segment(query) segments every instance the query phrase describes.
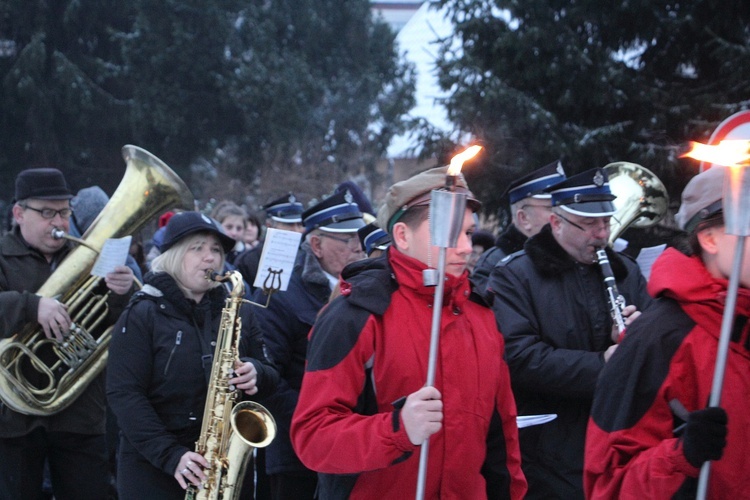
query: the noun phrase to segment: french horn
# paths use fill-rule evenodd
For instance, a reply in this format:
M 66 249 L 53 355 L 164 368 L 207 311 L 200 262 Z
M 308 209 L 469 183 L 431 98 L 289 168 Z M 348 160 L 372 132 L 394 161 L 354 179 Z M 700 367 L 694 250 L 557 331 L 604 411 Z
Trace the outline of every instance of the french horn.
M 669 202 L 668 193 L 663 183 L 653 172 L 638 164 L 620 161 L 608 164 L 603 168 L 608 175 L 610 189 L 616 198 L 613 202 L 616 210 L 610 221 L 610 227 L 611 231 L 609 241 L 614 242 L 627 228 L 645 228 L 654 225 L 664 218 L 667 213 Z

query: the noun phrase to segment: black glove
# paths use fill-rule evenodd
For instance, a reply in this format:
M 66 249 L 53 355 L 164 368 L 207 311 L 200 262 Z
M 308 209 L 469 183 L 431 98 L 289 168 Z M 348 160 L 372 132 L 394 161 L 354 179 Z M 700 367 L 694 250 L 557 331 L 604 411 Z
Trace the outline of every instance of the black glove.
M 717 460 L 721 458 L 726 445 L 727 425 L 727 415 L 725 409 L 718 407 L 710 407 L 705 409 L 691 412 L 688 416 L 683 437 L 683 452 L 688 462 L 695 467 L 700 467 L 706 460 Z

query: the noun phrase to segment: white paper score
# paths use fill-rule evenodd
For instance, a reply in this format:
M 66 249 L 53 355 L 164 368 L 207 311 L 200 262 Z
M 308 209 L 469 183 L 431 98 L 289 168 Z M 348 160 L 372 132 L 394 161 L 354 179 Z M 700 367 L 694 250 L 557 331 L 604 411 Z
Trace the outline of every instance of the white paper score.
M 302 234 L 298 232 L 269 228 L 266 233 L 258 269 L 253 286 L 262 289 L 267 287 L 277 288 L 277 291 L 285 291 L 288 286 L 298 251 Z
M 90 274 L 95 276 L 104 277 L 109 273 L 114 272 L 115 267 L 125 265 L 126 260 L 128 255 L 132 239 L 132 236 L 129 235 L 122 238 L 116 239 L 107 239 L 104 244 Z

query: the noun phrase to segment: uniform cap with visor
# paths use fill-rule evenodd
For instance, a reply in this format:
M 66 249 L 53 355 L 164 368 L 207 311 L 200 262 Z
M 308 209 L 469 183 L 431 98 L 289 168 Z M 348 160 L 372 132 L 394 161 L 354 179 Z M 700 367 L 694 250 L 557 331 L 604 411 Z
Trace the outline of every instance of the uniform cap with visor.
M 613 200 L 617 197 L 611 192 L 607 174 L 602 168 L 594 168 L 568 178 L 547 188 L 545 191 L 551 194 L 552 206 L 561 208 L 570 213 L 584 217 L 599 217 L 612 216 L 616 211 Z

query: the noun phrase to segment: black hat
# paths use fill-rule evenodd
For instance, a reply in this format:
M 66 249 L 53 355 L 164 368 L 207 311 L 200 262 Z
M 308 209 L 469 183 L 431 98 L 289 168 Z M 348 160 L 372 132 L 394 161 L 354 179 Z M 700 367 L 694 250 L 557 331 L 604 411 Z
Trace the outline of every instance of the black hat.
M 215 220 L 198 212 L 191 211 L 187 212 L 181 212 L 172 216 L 165 227 L 164 239 L 159 248 L 162 253 L 166 251 L 184 237 L 197 232 L 208 232 L 216 235 L 225 253 L 229 252 L 234 248 L 236 241 L 225 233 L 223 227 Z
M 341 192 L 335 193 L 329 197 L 305 211 L 302 215 L 303 222 L 306 234 L 315 229 L 320 229 L 329 232 L 353 232 L 365 225 L 362 215 L 357 204 L 354 202 L 352 194 L 348 190 Z
M 616 197 L 610 190 L 607 173 L 601 168 L 594 168 L 571 177 L 544 190 L 551 194 L 553 207 L 558 206 L 571 213 L 587 217 L 601 217 L 613 215 L 616 210 L 612 202 Z
M 73 195 L 69 188 L 61 171 L 54 168 L 38 168 L 25 170 L 19 173 L 16 179 L 15 188 L 15 201 L 29 199 L 65 200 L 73 198 Z
M 373 250 L 385 250 L 391 243 L 391 238 L 389 234 L 376 225 L 376 223 L 372 222 L 357 230 L 358 235 L 361 245 L 367 256 L 370 256 Z
M 262 207 L 268 217 L 278 222 L 286 223 L 290 224 L 302 222 L 302 215 L 304 208 L 302 204 L 298 202 L 294 194 L 290 193 L 272 201 Z
M 508 190 L 509 204 L 513 204 L 528 197 L 543 198 L 550 199 L 550 194 L 543 191 L 548 187 L 564 180 L 566 176 L 560 161 L 558 160 L 536 170 L 516 180 L 509 185 Z

